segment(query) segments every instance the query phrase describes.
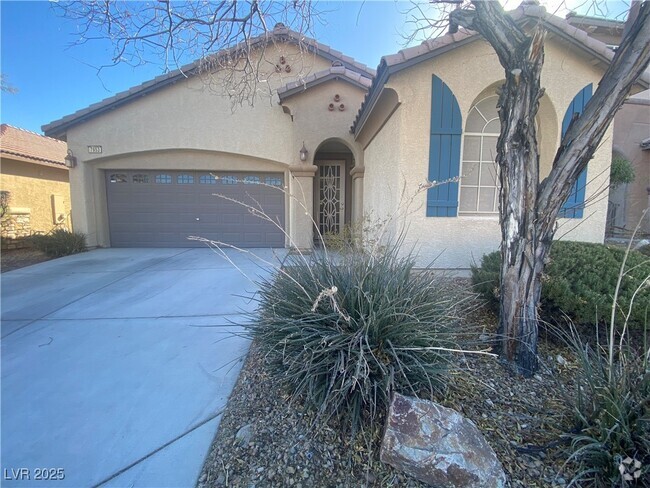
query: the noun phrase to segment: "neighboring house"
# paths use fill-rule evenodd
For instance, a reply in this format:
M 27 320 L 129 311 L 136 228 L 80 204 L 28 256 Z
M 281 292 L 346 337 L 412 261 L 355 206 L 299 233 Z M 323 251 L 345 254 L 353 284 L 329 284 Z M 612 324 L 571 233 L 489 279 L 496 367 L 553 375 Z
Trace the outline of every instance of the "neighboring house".
M 377 73 L 334 50 L 278 25 L 270 36 L 256 40 L 265 43 L 269 72 L 263 74 L 271 89 L 271 99 L 231 111 L 231 101 L 207 86 L 195 63 L 42 127 L 48 136 L 65 139 L 79 162 L 70 172 L 75 229 L 87 234 L 91 246 L 200 246 L 186 236 L 202 236 L 242 247 L 271 246 L 311 248 L 320 233 L 339 232 L 344 224 L 363 218 L 386 219 L 408 205 L 409 209 L 392 228 L 405 226 L 407 242 L 418 248 L 423 265 L 440 254 L 435 267 L 467 268 L 472 260 L 499 247 L 500 237 L 497 198 L 498 188 L 494 155 L 499 128 L 496 91 L 503 81 L 503 71 L 492 48 L 475 33 L 459 31 L 382 58 Z M 614 54 L 607 46 L 537 6 L 527 5 L 514 12 L 516 21 L 531 27 L 542 21 L 549 31 L 542 82 L 545 89 L 538 116 L 542 176 L 548 173 L 562 134 L 574 113 L 582 111 Z M 608 185 L 612 132 L 611 128 L 585 173 L 581 176 L 559 222 L 558 237 L 603 242 L 608 202 L 595 198 Z M 461 176 L 459 181 L 417 193 L 426 179 L 438 181 Z M 270 217 L 270 221 L 252 216 L 258 203 Z M 246 201 L 251 207 L 240 206 L 234 200 Z M 298 42 L 308 50 L 299 52 Z M 281 69 L 283 61 L 292 69 Z
M 2 220 L 2 229 L 3 249 L 17 247 L 22 243 L 21 239 L 34 233 L 47 233 L 57 226 L 63 225 L 70 228 L 70 190 L 68 170 L 64 162 L 67 152 L 67 147 L 65 142 L 11 126 L 3 123 L 0 127 L 0 189 L 9 206 L 9 210 Z
M 613 157 L 620 157 L 631 162 L 634 169 L 635 177 L 633 182 L 610 188 L 609 199 L 608 235 L 628 237 L 640 222 L 641 225 L 636 237 L 650 237 L 650 215 L 643 216 L 645 211 L 649 208 L 650 190 L 650 91 L 645 91 L 639 96 L 631 97 L 625 102 L 614 121 Z
M 631 163 L 635 173 L 634 182 L 610 188 L 607 228 L 607 234 L 611 236 L 628 236 L 642 219 L 644 211 L 649 208 L 650 188 L 650 149 L 644 142 L 650 140 L 650 89 L 628 98 L 616 116 L 614 122 L 612 157 L 620 157 Z M 567 17 L 567 22 L 585 31 L 592 37 L 605 43 L 612 49 L 616 49 L 620 42 L 625 24 L 624 22 L 570 14 Z M 650 234 L 650 215 L 646 217 L 641 223 L 638 235 L 646 237 Z

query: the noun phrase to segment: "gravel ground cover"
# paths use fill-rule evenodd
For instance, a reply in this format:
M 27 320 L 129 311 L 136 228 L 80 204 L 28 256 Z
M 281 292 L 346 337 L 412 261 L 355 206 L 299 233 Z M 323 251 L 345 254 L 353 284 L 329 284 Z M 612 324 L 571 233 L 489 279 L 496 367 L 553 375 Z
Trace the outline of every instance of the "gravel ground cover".
M 326 427 L 315 428 L 315 415 L 299 402 L 292 402 L 277 382 L 266 373 L 265 360 L 257 345 L 253 343 L 199 478 L 198 487 L 353 487 L 361 486 L 376 487 L 419 487 L 425 485 L 379 462 L 378 453 L 382 433 L 379 428 L 353 441 L 332 422 Z M 511 487 L 561 487 L 567 484 L 567 473 L 562 472 L 564 460 L 559 454 L 558 438 L 563 429 L 571 425 L 571 413 L 562 401 L 561 392 L 572 391 L 572 362 L 568 352 L 541 336 L 540 353 L 544 364 L 539 373 L 529 380 L 515 377 L 497 360 L 486 356 L 468 355 L 458 359 L 458 368 L 446 397 L 433 400 L 460 411 L 477 424 L 503 464 Z M 469 319 L 485 327 L 486 332 L 494 331 L 496 317 L 481 309 Z
M 3 251 L 0 255 L 0 272 L 6 272 L 25 267 L 52 259 L 40 251 L 33 249 L 26 248 L 22 249 Z

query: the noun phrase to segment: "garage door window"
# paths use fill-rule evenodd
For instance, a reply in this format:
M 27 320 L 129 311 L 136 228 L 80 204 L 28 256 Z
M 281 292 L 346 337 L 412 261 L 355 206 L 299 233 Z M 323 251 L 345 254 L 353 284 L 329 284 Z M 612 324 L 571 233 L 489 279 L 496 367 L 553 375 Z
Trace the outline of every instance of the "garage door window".
M 127 183 L 127 175 L 125 174 L 112 174 L 110 177 L 110 182 L 113 183 Z
M 170 184 L 172 183 L 172 179 L 171 175 L 167 174 L 159 174 L 155 176 L 155 183 L 160 184 Z
M 177 183 L 180 184 L 193 184 L 194 182 L 194 178 L 192 175 L 186 174 L 179 174 L 177 177 Z
M 233 185 L 237 184 L 237 178 L 234 176 L 223 176 L 225 177 L 221 178 L 223 184 L 229 185 Z
M 199 180 L 200 184 L 216 184 L 216 179 L 213 175 L 209 174 L 211 175 L 201 175 Z
M 278 187 L 282 186 L 282 182 L 281 178 L 275 177 L 267 177 L 265 178 L 265 182 L 267 185 L 274 186 L 278 186 Z
M 149 183 L 149 175 L 145 174 L 134 174 L 132 178 L 133 183 L 138 184 L 145 184 Z

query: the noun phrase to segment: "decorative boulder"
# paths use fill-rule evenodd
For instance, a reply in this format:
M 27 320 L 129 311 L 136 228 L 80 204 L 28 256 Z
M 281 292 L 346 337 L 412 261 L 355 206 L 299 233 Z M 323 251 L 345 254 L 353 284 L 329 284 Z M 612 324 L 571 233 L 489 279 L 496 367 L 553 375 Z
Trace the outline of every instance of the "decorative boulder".
M 434 487 L 441 488 L 471 487 L 476 488 L 497 488 L 506 486 L 506 477 L 500 462 L 474 423 L 454 410 L 444 407 L 433 402 L 395 394 L 391 404 L 385 432 L 381 448 L 381 460 Z

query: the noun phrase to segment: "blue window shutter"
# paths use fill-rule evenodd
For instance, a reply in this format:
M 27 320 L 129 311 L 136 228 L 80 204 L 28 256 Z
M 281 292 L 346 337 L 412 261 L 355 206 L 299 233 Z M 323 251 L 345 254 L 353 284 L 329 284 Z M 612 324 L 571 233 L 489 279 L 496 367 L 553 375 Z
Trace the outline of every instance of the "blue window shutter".
M 441 182 L 459 176 L 461 137 L 462 127 L 460 111 L 456 98 L 447 85 L 434 74 L 432 82 L 431 119 L 429 165 L 428 180 Z M 442 184 L 427 190 L 427 203 L 426 216 L 431 217 L 457 217 L 458 205 L 458 182 Z
M 582 218 L 585 199 L 585 189 L 587 181 L 587 168 L 585 168 L 578 177 L 570 195 L 560 211 L 559 216 L 566 218 Z M 565 135 L 572 120 L 574 113 L 582 114 L 584 108 L 592 95 L 593 85 L 589 84 L 576 95 L 570 105 L 565 114 L 562 125 L 562 138 Z

